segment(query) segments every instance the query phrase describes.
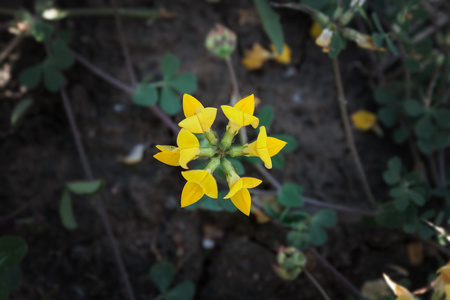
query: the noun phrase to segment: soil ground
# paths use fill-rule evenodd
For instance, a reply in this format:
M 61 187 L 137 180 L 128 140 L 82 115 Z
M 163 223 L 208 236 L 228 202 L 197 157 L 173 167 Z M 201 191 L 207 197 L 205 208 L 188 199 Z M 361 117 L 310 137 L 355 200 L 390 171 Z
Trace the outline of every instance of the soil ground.
M 243 214 L 180 209 L 179 200 L 184 181 L 178 168 L 169 167 L 153 159 L 156 144 L 175 144 L 175 136 L 149 110 L 132 104 L 129 96 L 101 80 L 77 63 L 66 75 L 66 85 L 83 141 L 96 177 L 105 179 L 107 184 L 102 196 L 130 277 L 137 299 L 152 299 L 158 295 L 148 276 L 148 269 L 161 257 L 177 265 L 176 283 L 189 278 L 197 287 L 195 300 L 218 299 L 320 299 L 320 294 L 304 274 L 292 282 L 280 280 L 272 270 L 277 248 L 285 242 L 284 232 L 271 223 L 261 224 Z M 297 182 L 303 186 L 306 195 L 328 202 L 370 209 L 365 197 L 346 143 L 337 102 L 331 63 L 327 55 L 320 51 L 307 33 L 312 22 L 306 15 L 284 10 L 280 11 L 287 44 L 292 48 L 293 60 L 288 67 L 269 61 L 260 71 L 249 72 L 239 63 L 244 51 L 257 41 L 267 48 L 270 43 L 261 26 L 252 1 L 222 1 L 216 4 L 205 1 L 162 1 L 124 0 L 119 4 L 124 7 L 164 8 L 176 14 L 175 18 L 150 21 L 123 19 L 126 40 L 139 78 L 149 75 L 159 76 L 159 63 L 164 53 L 173 53 L 181 59 L 181 71 L 190 71 L 198 76 L 198 89 L 195 95 L 206 106 L 218 106 L 228 103 L 232 89 L 225 63 L 207 52 L 204 46 L 204 36 L 215 23 L 222 23 L 236 32 L 239 40 L 233 59 L 242 94 L 254 94 L 276 111 L 270 134 L 287 133 L 297 138 L 299 149 L 286 155 L 285 170 L 270 170 L 279 180 Z M 89 199 L 73 197 L 78 224 L 78 229 L 69 232 L 61 225 L 58 215 L 58 204 L 64 182 L 83 179 L 84 176 L 59 93 L 49 93 L 41 87 L 31 92 L 35 103 L 20 128 L 8 134 L 10 113 L 20 94 L 17 78 L 19 71 L 45 57 L 44 48 L 28 38 L 0 66 L 11 70 L 11 78 L 3 85 L 0 97 L 0 180 L 1 216 L 5 217 L 27 203 L 32 202 L 12 220 L 1 225 L 0 233 L 24 236 L 30 249 L 22 264 L 24 276 L 22 284 L 12 295 L 14 299 L 124 299 L 121 282 L 104 229 Z M 408 260 L 406 244 L 417 239 L 399 232 L 364 226 L 359 216 L 339 214 L 338 226 L 329 231 L 329 242 L 316 250 L 358 287 L 368 280 L 378 279 L 393 264 L 423 274 L 431 272 L 436 253 L 425 247 L 425 263 L 415 268 Z M 74 18 L 58 24 L 74 32 L 72 48 L 98 67 L 124 82 L 129 81 L 113 18 Z M 376 109 L 367 76 L 371 68 L 366 53 L 350 45 L 340 59 L 350 110 Z M 376 198 L 382 200 L 387 196 L 381 175 L 390 156 L 408 154 L 391 144 L 389 137 L 381 139 L 370 133 L 355 132 L 356 143 Z M 311 256 L 307 268 L 333 299 L 346 299 L 350 292 Z M 130 167 L 117 161 L 138 143 L 151 143 L 145 157 L 139 164 Z M 202 242 L 205 232 L 213 230 L 219 236 L 213 249 L 203 249 Z M 77 1 L 77 7 L 110 7 L 109 0 Z M 0 42 L 2 48 L 12 36 L 2 31 Z M 73 7 L 73 1 L 58 1 L 59 7 Z M 214 126 L 221 129 L 226 123 L 222 115 Z M 250 175 L 261 176 L 248 166 Z M 28 224 L 17 225 L 20 220 L 28 220 Z M 181 114 L 173 118 L 177 122 L 182 119 Z M 417 281 L 424 285 L 426 277 Z M 318 208 L 307 206 L 309 212 Z M 265 182 L 262 188 L 271 189 Z

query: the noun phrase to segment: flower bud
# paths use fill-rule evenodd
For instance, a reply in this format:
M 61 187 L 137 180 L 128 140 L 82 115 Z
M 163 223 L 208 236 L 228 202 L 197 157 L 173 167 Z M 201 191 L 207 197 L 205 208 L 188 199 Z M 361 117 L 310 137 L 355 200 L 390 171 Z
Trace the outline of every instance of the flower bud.
M 277 256 L 277 261 L 278 265 L 273 265 L 273 268 L 276 274 L 281 278 L 287 280 L 294 280 L 300 274 L 302 269 L 306 263 L 306 259 L 301 251 L 294 247 L 290 247 L 280 246 Z
M 206 48 L 212 53 L 220 57 L 225 59 L 229 57 L 234 51 L 236 47 L 237 38 L 235 33 L 224 26 L 220 24 L 216 24 L 214 28 L 210 30 L 206 38 L 205 43 Z

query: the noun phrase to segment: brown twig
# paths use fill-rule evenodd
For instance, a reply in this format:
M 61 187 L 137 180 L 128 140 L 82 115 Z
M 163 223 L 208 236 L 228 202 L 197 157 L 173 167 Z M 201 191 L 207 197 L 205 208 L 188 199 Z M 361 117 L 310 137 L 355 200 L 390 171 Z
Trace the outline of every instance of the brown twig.
M 372 193 L 364 170 L 358 153 L 356 148 L 352 130 L 350 125 L 348 113 L 346 105 L 346 100 L 343 87 L 339 65 L 337 58 L 333 58 L 333 67 L 335 78 L 338 95 L 338 101 L 345 132 L 348 146 L 349 147 L 355 164 L 367 198 L 368 200 L 373 206 L 378 207 Z
M 323 298 L 323 299 L 327 300 L 331 300 L 330 299 L 327 294 L 323 288 L 313 276 L 311 273 L 310 273 L 305 269 L 303 269 L 303 271 L 306 275 L 308 278 L 319 291 Z
M 118 268 L 129 299 L 134 300 L 134 295 L 124 263 L 116 240 L 114 236 L 110 222 L 101 196 L 99 195 L 93 197 L 93 202 L 100 217 L 102 223 L 104 227 L 113 252 L 115 262 Z M 85 175 L 88 180 L 93 180 L 94 176 L 89 162 L 81 139 L 76 121 L 73 114 L 69 99 L 66 92 L 65 88 L 61 88 L 61 96 L 66 113 L 79 156 L 82 164 Z
M 0 62 L 2 62 L 9 54 L 12 51 L 17 47 L 22 40 L 23 39 L 23 35 L 19 34 L 20 35 L 16 35 L 8 44 L 0 53 Z

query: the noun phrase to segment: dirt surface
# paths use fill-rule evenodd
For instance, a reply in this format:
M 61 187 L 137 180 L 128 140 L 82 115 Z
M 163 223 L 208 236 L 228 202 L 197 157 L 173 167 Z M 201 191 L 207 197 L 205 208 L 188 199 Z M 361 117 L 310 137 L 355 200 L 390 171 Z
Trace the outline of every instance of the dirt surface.
M 157 297 L 157 291 L 148 278 L 148 270 L 160 257 L 177 265 L 176 283 L 190 278 L 197 286 L 195 299 L 321 299 L 316 289 L 304 274 L 291 283 L 279 279 L 272 270 L 277 247 L 285 242 L 284 232 L 271 223 L 260 224 L 240 213 L 189 211 L 178 207 L 184 181 L 178 168 L 169 167 L 153 159 L 156 144 L 175 144 L 175 136 L 149 110 L 132 104 L 129 96 L 106 83 L 77 63 L 66 75 L 68 92 L 83 141 L 96 178 L 104 178 L 107 184 L 102 196 L 138 300 Z M 165 53 L 173 53 L 181 59 L 181 71 L 190 71 L 198 76 L 198 89 L 195 95 L 206 106 L 218 106 L 228 103 L 232 89 L 225 63 L 209 54 L 203 46 L 206 33 L 216 23 L 222 23 L 236 32 L 239 39 L 237 51 L 233 56 L 242 95 L 253 93 L 275 109 L 275 119 L 269 133 L 289 133 L 298 139 L 299 149 L 286 155 L 286 169 L 270 171 L 280 180 L 297 182 L 303 186 L 306 195 L 328 202 L 369 209 L 346 143 L 336 98 L 331 62 L 314 44 L 308 33 L 311 20 L 303 14 L 280 10 L 287 43 L 293 50 L 293 62 L 288 67 L 269 61 L 261 71 L 247 72 L 240 63 L 243 52 L 255 42 L 270 45 L 257 17 L 242 22 L 242 14 L 257 15 L 252 1 L 224 1 L 214 4 L 203 1 L 155 1 L 123 0 L 120 6 L 164 8 L 176 14 L 174 19 L 151 21 L 123 19 L 125 36 L 139 78 L 152 74 L 158 79 L 160 60 Z M 79 225 L 77 230 L 68 232 L 61 224 L 58 215 L 58 202 L 65 182 L 84 179 L 84 175 L 59 94 L 49 93 L 41 87 L 32 92 L 35 104 L 19 129 L 9 134 L 9 116 L 20 92 L 16 76 L 25 67 L 42 59 L 46 53 L 40 45 L 29 38 L 1 64 L 2 71 L 9 66 L 12 78 L 2 88 L 0 103 L 0 180 L 1 216 L 5 217 L 28 203 L 26 207 L 0 228 L 0 233 L 24 236 L 30 249 L 22 264 L 24 276 L 23 284 L 11 294 L 16 299 L 125 299 L 109 243 L 99 218 L 88 198 L 74 197 L 75 212 Z M 365 281 L 379 278 L 388 265 L 396 265 L 414 271 L 408 259 L 405 245 L 415 237 L 362 225 L 361 218 L 339 213 L 339 226 L 329 231 L 330 241 L 316 250 L 359 288 Z M 71 47 L 100 68 L 124 82 L 129 82 L 113 18 L 80 18 L 60 22 L 59 26 L 71 29 L 75 35 Z M 351 45 L 340 59 L 350 111 L 375 108 L 365 71 L 371 65 L 366 54 Z M 355 132 L 356 143 L 376 198 L 382 200 L 386 197 L 386 186 L 382 183 L 381 174 L 391 156 L 402 153 L 385 138 L 381 140 L 373 134 Z M 311 256 L 308 268 L 333 299 L 346 299 L 350 292 Z M 117 161 L 137 143 L 151 143 L 143 162 L 133 166 L 123 165 Z M 202 247 L 203 234 L 212 230 L 219 236 L 213 249 L 207 250 Z M 111 6 L 107 0 L 77 1 L 79 7 Z M 12 37 L 3 31 L 0 42 L 2 48 Z M 221 115 L 214 128 L 221 130 L 226 122 Z M 59 7 L 73 7 L 73 1 L 58 1 Z M 425 255 L 432 262 L 435 253 L 426 247 Z M 421 272 L 432 272 L 426 265 L 421 265 Z M 248 166 L 251 175 L 261 177 Z M 28 224 L 17 225 L 20 220 L 28 220 Z M 173 119 L 177 122 L 183 118 L 180 114 Z M 261 188 L 271 189 L 266 181 Z M 426 284 L 424 275 L 418 284 Z M 307 206 L 310 212 L 317 208 Z

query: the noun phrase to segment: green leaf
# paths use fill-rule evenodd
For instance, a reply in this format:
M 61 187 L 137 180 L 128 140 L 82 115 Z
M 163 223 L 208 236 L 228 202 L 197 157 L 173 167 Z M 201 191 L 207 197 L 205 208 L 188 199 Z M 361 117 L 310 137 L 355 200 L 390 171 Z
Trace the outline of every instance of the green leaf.
M 284 44 L 284 40 L 283 33 L 281 25 L 278 14 L 270 7 L 268 0 L 254 0 L 255 5 L 260 16 L 262 20 L 264 30 L 267 34 L 272 42 L 275 46 L 277 52 L 280 54 L 283 52 Z
M 267 131 L 270 127 L 274 117 L 274 112 L 272 106 L 268 105 L 262 108 L 257 115 L 257 116 L 259 120 L 259 127 L 264 126 L 266 126 L 265 127 Z
M 425 112 L 425 108 L 422 102 L 419 101 L 415 99 L 409 99 L 404 102 L 404 107 L 405 111 L 409 116 L 416 117 L 424 113 Z
M 176 286 L 168 292 L 165 296 L 165 300 L 191 300 L 194 298 L 195 292 L 195 285 L 191 282 L 193 281 L 184 281 Z
M 104 180 L 100 179 L 99 180 L 85 181 L 76 181 L 67 183 L 66 186 L 71 192 L 76 194 L 78 195 L 87 196 L 91 196 L 96 194 L 100 192 L 102 188 L 106 185 L 105 184 Z
M 415 131 L 416 135 L 420 138 L 428 139 L 431 138 L 434 132 L 435 128 L 432 123 L 431 121 L 431 117 L 428 115 L 424 115 L 415 125 Z
M 31 33 L 36 40 L 36 41 L 41 42 L 48 40 L 52 36 L 54 31 L 54 27 L 49 23 L 42 20 L 36 20 L 33 25 L 32 23 Z
M 406 69 L 410 72 L 414 73 L 420 71 L 421 67 L 419 62 L 416 60 L 410 57 L 407 57 L 403 62 Z
M 385 38 L 387 45 L 389 49 L 392 53 L 393 54 L 396 56 L 398 56 L 399 52 L 398 54 L 398 50 L 397 48 L 389 37 L 386 34 Z
M 9 291 L 7 287 L 2 283 L 0 281 L 0 300 L 8 300 L 9 295 Z
M 321 209 L 312 217 L 311 222 L 319 224 L 324 227 L 328 228 L 332 228 L 336 225 L 337 215 L 335 211 L 330 209 Z
M 285 160 L 282 151 L 271 158 L 272 162 L 272 165 L 273 169 L 283 169 L 285 164 Z
M 432 229 L 426 225 L 421 223 L 420 222 L 417 226 L 417 232 L 420 237 L 424 239 L 428 239 L 432 237 L 434 234 L 434 233 L 433 229 Z
M 379 32 L 384 33 L 385 33 L 385 32 L 382 26 L 378 16 L 374 11 L 371 15 L 375 25 Z
M 430 38 L 428 38 L 424 40 L 415 45 L 414 50 L 416 53 L 424 57 L 429 57 L 431 54 L 434 48 L 433 44 L 434 44 L 432 39 Z
M 176 73 L 180 66 L 180 61 L 175 55 L 171 54 L 167 54 L 162 58 L 161 65 L 161 69 L 163 76 L 164 80 L 168 80 L 171 77 Z
M 328 53 L 330 58 L 335 58 L 339 55 L 341 51 L 345 49 L 346 45 L 345 39 L 343 38 L 339 32 L 333 32 L 331 39 L 330 46 L 329 44 L 330 49 Z
M 440 126 L 444 126 L 445 127 L 450 126 L 450 109 L 442 108 L 438 108 L 433 110 L 432 115 L 435 120 Z
M 322 245 L 327 241 L 328 237 L 328 236 L 325 230 L 319 225 L 315 223 L 311 223 L 309 227 L 309 232 L 311 244 L 318 246 Z
M 169 80 L 168 84 L 173 88 L 180 93 L 184 94 L 185 93 L 190 94 L 194 93 L 197 89 L 197 76 L 192 73 L 183 73 Z
M 10 122 L 12 126 L 14 126 L 18 124 L 31 107 L 33 104 L 33 99 L 29 97 L 19 101 L 15 106 L 11 115 L 11 117 Z
M 172 263 L 163 261 L 155 264 L 152 266 L 149 272 L 149 275 L 152 281 L 161 293 L 166 293 L 169 287 L 172 283 L 175 275 L 175 269 Z
M 297 139 L 293 136 L 286 134 L 276 134 L 271 137 L 273 137 L 279 139 L 286 142 L 287 143 L 281 151 L 286 152 L 290 152 L 295 151 L 298 147 L 298 143 Z
M 378 48 L 382 48 L 383 46 L 384 39 L 384 35 L 379 33 L 374 32 L 373 34 L 372 32 L 372 38 L 374 45 Z
M 286 238 L 286 242 L 288 246 L 293 246 L 301 250 L 305 249 L 308 247 L 310 239 L 309 234 L 305 232 L 301 232 L 292 230 L 287 234 Z
M 299 185 L 294 183 L 284 183 L 277 197 L 278 201 L 283 205 L 290 207 L 302 206 L 304 203 L 302 199 L 303 188 Z
M 420 138 L 417 141 L 417 145 L 420 150 L 421 151 L 426 154 L 431 154 L 432 150 L 433 152 L 434 147 L 433 143 L 428 139 L 424 139 Z
M 22 71 L 19 76 L 19 80 L 21 84 L 29 88 L 30 89 L 32 89 L 36 88 L 40 81 L 43 68 L 42 69 L 42 64 L 37 64 Z
M 70 68 L 74 63 L 75 60 L 73 55 L 66 43 L 60 40 L 57 40 L 51 44 L 51 53 L 49 57 L 48 56 L 49 61 L 53 66 L 63 70 Z
M 7 269 L 0 273 L 0 283 L 4 284 L 7 288 L 9 290 L 15 289 L 19 286 L 23 276 L 21 268 L 17 265 L 11 268 Z
M 44 84 L 48 91 L 54 92 L 58 91 L 61 88 L 64 83 L 64 78 L 61 72 L 58 70 L 54 68 L 49 66 L 45 66 L 43 70 L 44 80 Z
M 406 196 L 406 195 L 408 191 L 405 187 L 395 187 L 397 188 L 392 188 L 389 193 L 389 195 L 395 198 Z
M 178 97 L 172 90 L 172 89 L 166 86 L 164 86 L 161 91 L 160 104 L 162 110 L 169 115 L 175 115 L 181 111 L 181 102 Z
M 406 196 L 402 196 L 400 197 L 395 199 L 394 202 L 395 208 L 400 211 L 405 211 L 408 206 L 409 202 L 408 197 Z
M 378 86 L 374 92 L 374 96 L 375 100 L 378 104 L 389 104 L 397 102 L 397 96 L 388 88 L 384 86 Z
M 449 144 L 449 135 L 444 132 L 435 132 L 433 140 L 437 148 L 441 149 L 445 149 Z
M 393 134 L 393 138 L 396 144 L 401 144 L 403 143 L 409 138 L 410 134 L 409 130 L 406 128 L 398 128 L 394 130 Z
M 387 107 L 383 107 L 378 110 L 378 116 L 380 120 L 384 125 L 388 127 L 392 127 L 397 122 L 399 110 L 397 107 L 389 106 Z
M 409 190 L 408 193 L 408 197 L 416 204 L 420 206 L 422 206 L 424 205 L 426 201 L 425 197 L 421 194 L 413 190 Z
M 27 251 L 27 246 L 23 238 L 14 236 L 5 236 L 0 238 L 0 258 L 6 257 L 2 264 L 2 269 L 6 268 L 10 268 L 14 266 L 18 265 L 25 255 Z
M 155 105 L 158 99 L 158 96 L 157 89 L 149 84 L 144 84 L 140 83 L 142 84 L 138 84 L 136 89 L 132 95 L 132 102 L 138 105 L 145 106 L 151 106 Z
M 388 202 L 380 207 L 379 213 L 375 216 L 375 220 L 380 226 L 391 229 L 396 228 L 403 225 L 405 221 L 405 215 L 397 210 L 393 202 Z
M 70 195 L 68 190 L 64 189 L 59 205 L 59 213 L 61 221 L 65 228 L 69 230 L 73 230 L 77 228 L 77 224 L 73 211 L 72 203 Z

